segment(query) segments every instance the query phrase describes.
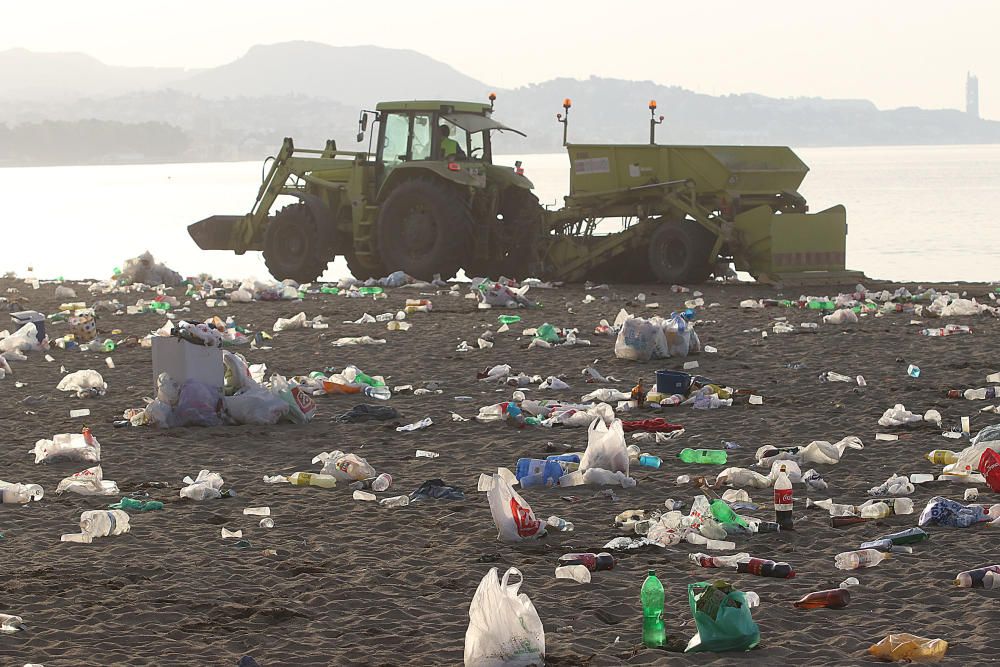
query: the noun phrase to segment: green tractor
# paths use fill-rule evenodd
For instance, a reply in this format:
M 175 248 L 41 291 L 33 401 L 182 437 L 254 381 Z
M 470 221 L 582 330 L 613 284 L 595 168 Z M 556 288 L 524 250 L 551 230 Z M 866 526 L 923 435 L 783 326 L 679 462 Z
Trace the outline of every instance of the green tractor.
M 491 118 L 495 96 L 491 95 L 489 104 L 445 101 L 382 102 L 372 111 L 361 111 L 357 141 L 363 141 L 370 117 L 374 119 L 375 151 L 342 151 L 330 140 L 323 150 L 299 149 L 287 138 L 267 169 L 251 212 L 242 216 L 212 216 L 188 227 L 190 235 L 202 249 L 232 250 L 241 255 L 249 250 L 262 250 L 267 267 L 275 278 L 309 282 L 320 276 L 336 255 L 344 255 L 352 273 L 359 278 L 378 277 L 396 269 L 426 280 L 437 274 L 450 278 L 460 268 L 481 275 L 526 275 L 533 267 L 533 238 L 541 227 L 542 210 L 532 192 L 532 183 L 515 169 L 492 164 L 491 133 L 513 130 Z M 271 214 L 276 199 L 283 195 L 298 199 Z
M 188 227 L 201 249 L 261 250 L 274 278 L 310 282 L 322 274 L 333 257 L 343 254 L 354 277 L 366 279 L 400 269 L 417 278 L 450 277 L 461 267 L 470 275 L 631 282 L 691 283 L 724 273 L 731 264 L 762 281 L 786 284 L 857 282 L 864 274 L 845 270 L 847 223 L 843 205 L 812 214 L 798 189 L 809 169 L 790 148 L 778 146 L 692 146 L 655 144 L 656 102 L 650 101 L 650 144 L 571 144 L 566 140 L 571 100 L 563 101 L 564 114 L 558 114 L 570 163 L 570 193 L 561 209 L 543 210 L 521 170 L 492 164 L 491 132 L 515 131 L 492 119 L 494 95 L 489 104 L 437 101 L 387 102 L 360 114 L 358 140 L 363 141 L 371 116 L 378 126 L 376 151 L 352 152 L 338 150 L 333 140 L 322 150 L 297 149 L 287 137 L 265 175 L 252 210 L 244 216 L 213 216 Z M 284 194 L 298 200 L 271 214 L 276 199 Z

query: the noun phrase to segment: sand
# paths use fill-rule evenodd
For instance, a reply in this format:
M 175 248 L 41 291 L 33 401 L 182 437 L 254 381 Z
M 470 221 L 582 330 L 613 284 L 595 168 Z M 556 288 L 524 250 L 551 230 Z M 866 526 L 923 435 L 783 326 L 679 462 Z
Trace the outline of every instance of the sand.
M 500 311 L 477 311 L 472 300 L 433 295 L 434 313 L 413 315 L 409 332 L 386 332 L 383 324 L 345 325 L 342 321 L 399 308 L 416 290 L 392 289 L 384 302 L 313 295 L 303 302 L 233 304 L 220 310 L 193 303 L 192 318 L 231 314 L 255 331 L 302 310 L 333 322 L 326 331 L 300 330 L 276 334 L 271 351 L 241 351 L 285 376 L 354 363 L 369 373 L 390 376 L 389 385 L 439 381 L 443 395 L 393 397 L 404 424 L 430 416 L 436 424 L 424 431 L 402 434 L 383 424 L 335 424 L 332 419 L 360 401 L 348 396 L 320 397 L 317 417 L 305 426 L 113 429 L 110 423 L 153 391 L 149 350 L 117 350 L 111 371 L 100 354 L 53 350 L 54 364 L 34 353 L 0 384 L 4 444 L 0 451 L 0 480 L 43 484 L 47 496 L 39 503 L 0 506 L 0 611 L 22 615 L 30 630 L 0 637 L 0 665 L 234 665 L 242 654 L 252 655 L 263 665 L 461 665 L 470 599 L 489 567 L 518 567 L 546 629 L 547 665 L 690 664 L 855 664 L 866 662 L 865 649 L 891 632 L 909 632 L 952 642 L 945 663 L 989 664 L 1000 655 L 998 592 L 953 588 L 955 572 L 1000 561 L 997 528 L 930 528 L 932 540 L 876 568 L 847 574 L 834 568 L 833 556 L 868 539 L 916 525 L 917 514 L 833 530 L 825 511 L 805 510 L 805 490 L 796 486 L 796 531 L 739 540 L 738 550 L 791 563 L 799 575 L 789 581 L 701 568 L 688 561 L 691 545 L 620 553 L 618 566 L 583 585 L 553 578 L 554 562 L 566 551 L 597 551 L 618 533 L 611 520 L 625 508 L 659 508 L 667 497 L 690 502 L 696 490 L 673 483 L 679 474 L 716 474 L 722 467 L 685 465 L 675 457 L 681 447 L 718 447 L 726 440 L 742 445 L 729 453 L 731 464 L 749 466 L 760 444 L 799 445 L 857 434 L 866 444 L 835 466 L 818 466 L 830 484 L 829 498 L 855 504 L 892 473 L 935 472 L 922 455 L 934 448 L 961 448 L 934 428 L 882 429 L 875 422 L 885 409 L 899 402 L 916 411 L 938 408 L 949 427 L 971 414 L 973 432 L 1000 419 L 977 411 L 987 403 L 946 399 L 946 389 L 984 386 L 987 373 L 998 371 L 998 321 L 989 317 L 950 319 L 975 328 L 973 336 L 921 337 L 907 313 L 865 319 L 852 326 L 821 326 L 815 334 L 759 335 L 776 315 L 795 323 L 821 320 L 816 311 L 737 309 L 741 299 L 777 296 L 773 288 L 749 285 L 703 286 L 706 301 L 722 305 L 702 311 L 699 334 L 720 352 L 697 356 L 702 373 L 726 384 L 758 390 L 765 404 L 704 411 L 675 407 L 662 415 L 686 427 L 683 438 L 645 447 L 666 460 L 661 470 L 635 470 L 638 486 L 611 499 L 586 488 L 524 491 L 537 515 L 559 514 L 577 527 L 530 544 L 500 545 L 485 494 L 475 492 L 478 475 L 528 456 L 545 456 L 547 441 L 586 447 L 586 429 L 516 429 L 504 424 L 452 423 L 450 411 L 472 418 L 478 407 L 509 398 L 511 392 L 477 383 L 476 371 L 503 361 L 528 374 L 565 376 L 571 391 L 532 393 L 577 398 L 595 387 L 584 384 L 579 371 L 591 362 L 622 379 L 622 390 L 662 368 L 679 369 L 684 359 L 634 363 L 615 360 L 612 338 L 590 335 L 600 318 L 613 319 L 620 307 L 651 313 L 633 300 L 640 291 L 668 313 L 685 299 L 661 286 L 616 286 L 586 305 L 582 286 L 535 292 L 545 309 L 520 311 L 526 327 L 544 323 L 578 327 L 594 346 L 529 351 L 517 325 L 490 350 L 456 353 L 455 346 L 495 322 Z M 759 648 L 749 653 L 685 655 L 642 647 L 639 590 L 647 569 L 654 568 L 665 586 L 667 636 L 682 644 L 695 632 L 685 590 L 689 583 L 723 576 L 763 600 L 754 615 L 763 636 Z M 104 473 L 127 494 L 159 481 L 167 487 L 146 489 L 166 510 L 132 515 L 131 533 L 85 545 L 60 543 L 59 534 L 76 531 L 80 513 L 110 501 L 53 492 L 59 480 L 84 466 L 71 463 L 35 465 L 29 451 L 37 439 L 80 429 L 86 422 L 102 442 Z M 313 455 L 334 449 L 356 452 L 395 478 L 394 488 L 407 494 L 426 479 L 440 478 L 465 490 L 464 501 L 425 500 L 394 511 L 351 500 L 351 492 L 264 484 L 261 476 L 315 469 Z M 239 497 L 198 503 L 177 498 L 182 477 L 204 468 L 219 471 Z M 55 391 L 61 367 L 100 370 L 111 387 L 104 398 L 80 399 Z M 846 610 L 802 611 L 791 604 L 807 592 L 834 587 L 852 573 L 861 579 Z M 142 336 L 162 323 L 161 316 L 102 317 L 100 327 Z M 0 288 L 18 287 L 33 309 L 55 311 L 52 285 L 38 290 L 7 280 Z M 941 483 L 919 487 L 913 498 L 918 512 L 933 494 L 960 499 L 964 485 Z M 335 338 L 368 334 L 389 339 L 383 347 L 333 348 Z M 816 379 L 826 370 L 867 377 L 867 390 Z M 263 530 L 242 508 L 269 504 L 276 527 Z M 220 528 L 242 529 L 252 546 L 243 550 L 220 536 Z M 70 408 L 90 408 L 88 420 L 68 419 Z M 879 431 L 901 433 L 898 442 L 875 442 Z M 439 459 L 414 458 L 417 448 L 440 452 Z M 1000 503 L 1000 496 L 982 487 L 981 502 Z M 906 376 L 908 362 L 922 367 L 919 380 Z M 806 289 L 806 294 L 836 294 L 837 287 Z M 755 501 L 768 502 L 768 490 L 749 490 Z M 28 395 L 46 398 L 31 408 L 20 403 Z M 968 285 L 970 295 L 983 296 L 990 287 Z

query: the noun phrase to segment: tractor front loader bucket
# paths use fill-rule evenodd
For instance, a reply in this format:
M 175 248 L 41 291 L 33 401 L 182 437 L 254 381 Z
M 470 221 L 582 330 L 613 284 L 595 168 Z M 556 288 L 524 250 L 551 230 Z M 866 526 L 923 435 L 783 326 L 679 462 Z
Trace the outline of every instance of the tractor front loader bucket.
M 845 265 L 847 232 L 846 211 L 841 204 L 817 213 L 773 213 L 769 206 L 760 206 L 735 216 L 735 227 L 737 239 L 735 251 L 737 269 L 748 271 L 759 281 L 784 285 L 855 283 L 866 278 L 862 272 L 847 270 Z
M 214 215 L 188 226 L 189 234 L 199 247 L 204 250 L 234 250 L 239 254 L 248 250 L 260 249 L 248 245 L 247 230 L 247 215 Z

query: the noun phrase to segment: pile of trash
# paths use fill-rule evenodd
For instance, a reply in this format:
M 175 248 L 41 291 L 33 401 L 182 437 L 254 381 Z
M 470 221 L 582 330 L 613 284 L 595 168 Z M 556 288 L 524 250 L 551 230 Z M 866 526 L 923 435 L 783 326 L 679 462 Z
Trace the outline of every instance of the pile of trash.
M 536 307 L 537 303 L 527 298 L 526 294 L 530 288 L 529 284 L 517 285 L 516 281 L 501 276 L 497 281 L 493 281 L 488 278 L 475 278 L 470 287 L 470 292 L 477 298 L 479 309 L 502 308 L 531 308 Z
M 667 318 L 655 317 L 648 319 L 632 316 L 622 309 L 614 324 L 614 329 L 618 331 L 615 347 L 615 356 L 620 359 L 644 362 L 654 358 L 685 357 L 701 352 L 701 342 L 691 321 L 682 314 L 673 313 Z

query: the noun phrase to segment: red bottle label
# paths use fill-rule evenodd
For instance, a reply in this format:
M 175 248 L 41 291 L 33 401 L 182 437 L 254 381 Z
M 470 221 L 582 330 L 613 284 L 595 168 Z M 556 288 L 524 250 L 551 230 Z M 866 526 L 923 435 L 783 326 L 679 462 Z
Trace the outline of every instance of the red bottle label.
M 782 510 L 791 509 L 793 504 L 793 491 L 790 487 L 789 489 L 774 489 L 774 501 L 775 509 L 780 509 Z
M 983 454 L 979 462 L 978 469 L 984 476 L 990 488 L 995 492 L 1000 493 L 1000 455 L 992 449 L 986 449 Z

